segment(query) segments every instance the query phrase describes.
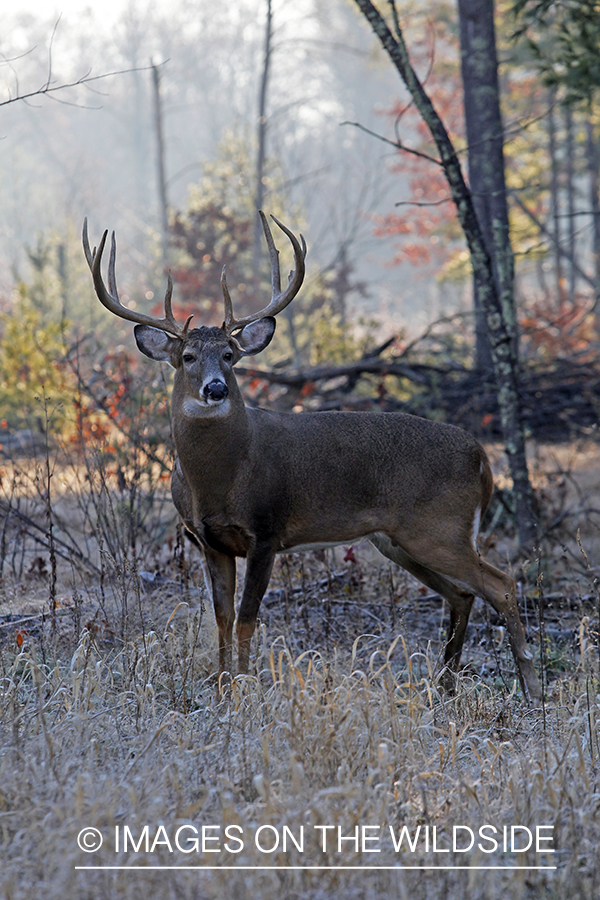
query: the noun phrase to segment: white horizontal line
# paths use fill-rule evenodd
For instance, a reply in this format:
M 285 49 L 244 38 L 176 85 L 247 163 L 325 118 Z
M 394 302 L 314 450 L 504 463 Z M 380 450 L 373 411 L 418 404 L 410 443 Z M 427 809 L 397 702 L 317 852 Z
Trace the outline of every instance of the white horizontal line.
M 506 865 L 484 866 L 456 865 L 457 866 L 427 865 L 362 866 L 342 865 L 335 866 L 321 865 L 266 865 L 262 866 L 226 865 L 177 865 L 171 866 L 149 865 L 122 865 L 92 866 L 74 866 L 75 870 L 176 870 L 238 870 L 242 871 L 267 870 L 279 871 L 284 870 L 349 870 L 368 871 L 419 870 L 507 870 L 524 870 L 528 871 L 541 870 L 556 870 L 558 866 L 510 866 Z

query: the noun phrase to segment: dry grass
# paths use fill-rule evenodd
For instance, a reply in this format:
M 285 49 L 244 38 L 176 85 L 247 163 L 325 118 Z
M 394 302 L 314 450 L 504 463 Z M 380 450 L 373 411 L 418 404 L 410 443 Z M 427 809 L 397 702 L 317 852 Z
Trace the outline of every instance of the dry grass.
M 7 618 L 0 643 L 0 885 L 5 898 L 133 898 L 145 894 L 162 898 L 309 898 L 393 896 L 415 898 L 597 898 L 600 894 L 600 705 L 594 565 L 577 549 L 556 550 L 519 572 L 525 608 L 547 682 L 546 704 L 538 711 L 526 708 L 517 689 L 501 626 L 480 607 L 470 628 L 464 661 L 470 663 L 453 699 L 439 693 L 435 679 L 443 636 L 441 604 L 396 570 L 359 552 L 357 564 L 338 556 L 283 557 L 263 606 L 263 622 L 256 639 L 254 675 L 236 680 L 230 699 L 216 697 L 214 621 L 181 558 L 156 562 L 160 578 L 148 592 L 134 557 L 116 559 L 105 549 L 98 555 L 103 581 L 59 560 L 59 617 L 34 618 L 41 601 L 47 603 L 50 569 L 4 583 L 4 609 L 14 612 L 29 602 L 34 619 L 20 624 Z M 427 852 L 423 836 L 437 827 L 437 849 L 451 847 L 453 826 L 479 827 L 553 826 L 555 854 L 496 852 Z M 76 837 L 88 825 L 100 829 L 105 841 L 98 853 L 82 853 Z M 394 849 L 390 829 L 422 830 L 415 852 Z M 206 852 L 188 852 L 192 828 L 210 827 Z M 122 849 L 126 825 L 137 843 L 146 825 L 150 848 Z M 346 840 L 338 853 L 338 834 L 350 838 L 368 826 L 365 853 Z M 459 867 L 435 871 L 385 868 L 399 865 Z M 288 849 L 266 852 L 288 828 Z M 209 866 L 213 869 L 149 869 L 151 865 Z M 80 870 L 84 866 L 127 866 L 130 870 Z M 543 595 L 545 636 L 535 606 Z M 321 845 L 323 825 L 331 825 L 325 852 Z M 303 829 L 304 847 L 298 851 L 289 835 L 299 840 Z M 475 866 L 523 866 L 490 871 Z M 8 548 L 16 534 L 6 531 Z M 115 828 L 122 846 L 115 851 Z M 371 866 L 363 871 L 339 866 Z
M 600 790 L 596 723 L 599 712 L 596 677 L 583 671 L 560 684 L 559 698 L 544 710 L 529 711 L 517 700 L 466 678 L 455 700 L 440 699 L 429 676 L 414 677 L 415 662 L 401 639 L 373 651 L 366 666 L 347 665 L 316 652 L 294 658 L 282 638 L 267 646 L 259 675 L 235 682 L 231 701 L 218 702 L 199 641 L 197 616 L 161 633 L 148 632 L 119 652 L 103 653 L 85 631 L 71 660 L 44 663 L 23 651 L 3 673 L 0 814 L 3 861 L 1 879 L 5 897 L 135 897 L 145 890 L 162 897 L 287 897 L 371 896 L 374 891 L 410 896 L 542 897 L 597 897 Z M 394 852 L 387 828 L 438 826 L 440 846 L 447 846 L 453 824 L 479 828 L 484 825 L 553 825 L 555 854 L 513 854 Z M 222 835 L 219 853 L 169 853 L 164 843 L 151 852 L 115 853 L 114 827 L 128 825 L 137 841 L 147 823 L 151 845 L 161 824 L 173 845 L 178 826 L 240 826 L 244 850 L 227 854 Z M 339 854 L 335 831 L 324 854 L 315 825 L 340 825 L 346 837 L 359 825 L 382 827 L 381 853 L 355 853 L 350 841 Z M 266 824 L 306 835 L 304 851 L 260 853 L 253 842 L 258 827 Z M 394 865 L 558 865 L 556 871 L 387 871 Z M 203 865 L 236 867 L 206 871 L 77 871 L 77 865 Z M 371 871 L 325 870 L 245 871 L 243 865 L 375 865 Z M 75 840 L 82 827 L 95 826 L 105 835 L 105 845 L 96 855 L 81 853 Z M 272 846 L 274 832 L 264 832 L 263 849 Z

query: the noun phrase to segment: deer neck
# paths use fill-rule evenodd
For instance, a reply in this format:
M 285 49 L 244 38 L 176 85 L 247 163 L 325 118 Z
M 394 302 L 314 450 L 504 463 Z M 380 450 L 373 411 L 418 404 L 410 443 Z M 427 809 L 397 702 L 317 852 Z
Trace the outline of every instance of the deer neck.
M 194 495 L 203 498 L 203 504 L 212 508 L 220 505 L 234 481 L 242 461 L 248 455 L 251 436 L 250 421 L 239 390 L 232 390 L 228 398 L 229 406 L 226 414 L 202 417 L 190 417 L 183 414 L 183 398 L 175 387 L 173 394 L 173 434 L 179 462 L 186 480 Z

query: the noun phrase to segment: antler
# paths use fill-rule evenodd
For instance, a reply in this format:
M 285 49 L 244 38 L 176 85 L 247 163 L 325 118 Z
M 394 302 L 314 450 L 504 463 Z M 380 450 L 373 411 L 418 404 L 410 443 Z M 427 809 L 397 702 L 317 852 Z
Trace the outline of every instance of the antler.
M 105 229 L 98 248 L 90 249 L 86 216 L 84 220 L 82 237 L 85 256 L 92 275 L 97 296 L 100 301 L 109 311 L 122 318 L 140 324 L 146 324 L 178 337 L 182 337 L 187 333 L 190 321 L 194 316 L 189 316 L 184 325 L 179 325 L 173 316 L 171 302 L 173 286 L 170 270 L 167 277 L 167 287 L 164 300 L 165 318 L 160 318 L 136 312 L 122 305 L 118 297 L 115 272 L 116 252 L 116 241 L 114 231 L 111 237 L 111 247 L 108 270 L 108 290 L 103 281 L 101 271 L 101 260 L 108 233 Z
M 290 241 L 294 251 L 295 267 L 290 274 L 286 289 L 282 293 L 280 279 L 279 253 L 276 247 L 266 218 L 262 210 L 259 210 L 264 232 L 268 247 L 271 265 L 272 287 L 272 298 L 268 305 L 256 313 L 240 319 L 234 318 L 231 298 L 226 280 L 225 266 L 222 271 L 221 282 L 224 302 L 225 318 L 222 328 L 229 334 L 265 316 L 275 316 L 289 305 L 299 291 L 303 281 L 305 272 L 305 266 L 304 262 L 307 250 L 304 238 L 300 235 L 301 244 L 293 233 L 275 217 L 271 217 L 282 231 L 286 234 Z

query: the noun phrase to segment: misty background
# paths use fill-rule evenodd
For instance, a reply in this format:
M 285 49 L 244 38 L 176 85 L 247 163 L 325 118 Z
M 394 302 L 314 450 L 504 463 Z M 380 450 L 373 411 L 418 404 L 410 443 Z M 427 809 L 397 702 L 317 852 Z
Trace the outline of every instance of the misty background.
M 0 108 L 0 292 L 8 309 L 15 284 L 31 277 L 31 255 L 44 253 L 44 241 L 52 234 L 66 236 L 69 266 L 87 273 L 80 243 L 81 224 L 87 214 L 93 244 L 105 228 L 116 229 L 119 250 L 117 272 L 121 294 L 152 306 L 147 297 L 164 292 L 164 274 L 160 264 L 160 209 L 151 61 L 160 69 L 167 201 L 171 210 L 185 209 L 191 187 L 200 181 L 206 164 L 216 159 L 230 141 L 242 141 L 254 162 L 257 143 L 258 104 L 265 41 L 266 0 L 239 0 L 227 4 L 206 0 L 179 0 L 144 4 L 133 0 L 110 7 L 48 12 L 23 10 L 3 13 L 0 72 L 3 104 Z M 367 288 L 350 296 L 350 313 L 377 317 L 385 333 L 404 327 L 413 332 L 457 302 L 438 282 L 407 264 L 390 265 L 399 243 L 374 235 L 375 217 L 394 211 L 394 203 L 410 199 L 406 178 L 392 167 L 402 160 L 393 149 L 346 122 L 355 122 L 393 138 L 393 119 L 384 113 L 405 93 L 396 73 L 381 53 L 369 28 L 348 0 L 275 0 L 273 7 L 273 42 L 267 101 L 267 158 L 277 162 L 276 190 L 286 225 L 305 234 L 308 246 L 308 280 L 346 254 L 354 266 L 353 279 Z M 73 84 L 66 88 L 15 102 L 6 101 L 45 88 Z M 268 190 L 263 203 L 267 213 L 276 205 Z M 97 322 L 103 311 L 93 308 L 88 325 Z

